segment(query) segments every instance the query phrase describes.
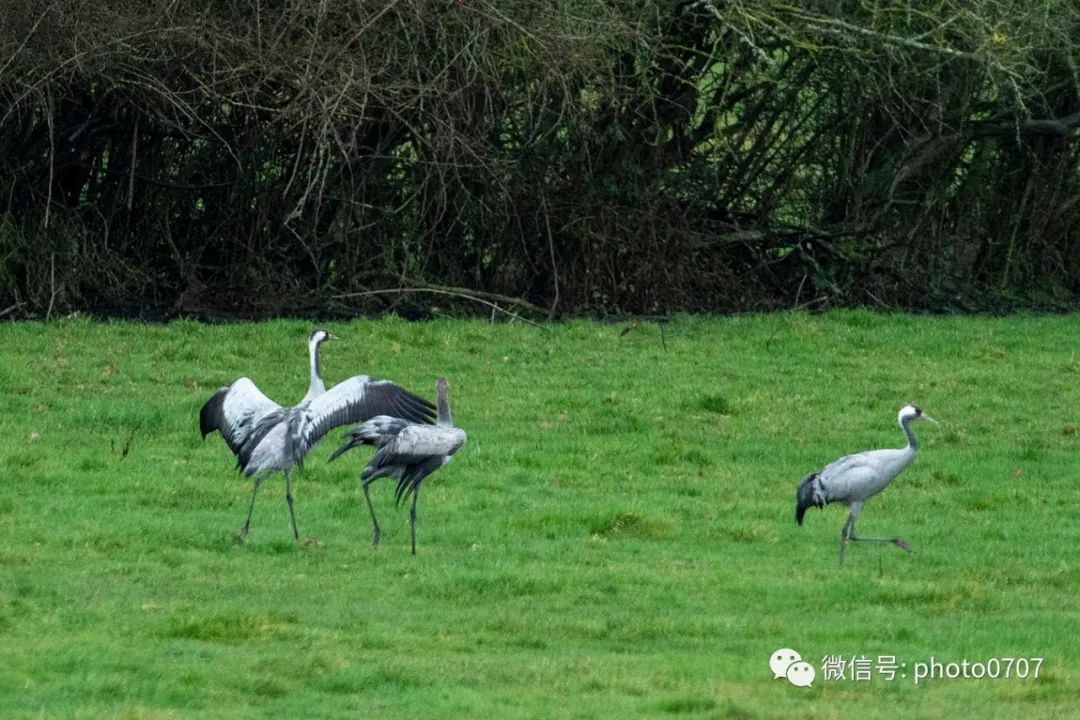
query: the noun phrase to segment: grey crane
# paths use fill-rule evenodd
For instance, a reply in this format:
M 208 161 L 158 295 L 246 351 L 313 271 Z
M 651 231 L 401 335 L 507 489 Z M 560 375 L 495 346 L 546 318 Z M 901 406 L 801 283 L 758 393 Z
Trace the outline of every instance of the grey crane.
M 918 446 L 910 423 L 922 420 L 936 422 L 916 406 L 906 405 L 898 412 L 898 422 L 908 438 L 905 448 L 873 450 L 842 457 L 803 479 L 797 490 L 796 523 L 801 526 L 807 509 L 811 506 L 821 508 L 830 503 L 842 503 L 848 505 L 850 512 L 841 532 L 840 561 L 842 565 L 848 541 L 889 542 L 910 553 L 910 546 L 901 538 L 858 537 L 855 533 L 855 522 L 866 500 L 884 489 L 914 460 Z
M 203 406 L 200 413 L 200 428 L 203 438 L 213 431 L 219 431 L 236 458 L 238 469 L 253 480 L 254 486 L 246 520 L 237 540 L 243 541 L 248 534 L 257 492 L 264 479 L 275 471 L 283 472 L 285 478 L 286 496 L 294 537 L 299 539 L 291 487 L 291 471 L 294 466 L 301 466 L 306 455 L 329 431 L 339 426 L 362 421 L 375 416 L 391 413 L 418 423 L 430 423 L 434 417 L 434 405 L 390 381 L 373 379 L 365 375 L 353 376 L 327 391 L 320 372 L 319 347 L 324 341 L 338 338 L 318 328 L 309 336 L 310 383 L 308 391 L 300 403 L 292 407 L 283 407 L 265 396 L 249 378 L 242 377 L 229 386 L 220 388 Z
M 445 378 L 439 378 L 436 383 L 437 403 L 437 421 L 434 426 L 418 424 L 409 420 L 385 415 L 372 418 L 347 433 L 349 441 L 332 454 L 331 461 L 347 451 L 362 444 L 374 445 L 377 449 L 371 461 L 361 475 L 362 488 L 373 522 L 373 546 L 378 546 L 381 532 L 369 494 L 369 485 L 378 478 L 392 477 L 398 480 L 395 496 L 397 506 L 411 493 L 412 499 L 410 518 L 412 554 L 416 555 L 416 509 L 418 496 L 423 479 L 448 462 L 466 441 L 466 433 L 459 428 L 454 427 L 449 402 L 449 384 Z

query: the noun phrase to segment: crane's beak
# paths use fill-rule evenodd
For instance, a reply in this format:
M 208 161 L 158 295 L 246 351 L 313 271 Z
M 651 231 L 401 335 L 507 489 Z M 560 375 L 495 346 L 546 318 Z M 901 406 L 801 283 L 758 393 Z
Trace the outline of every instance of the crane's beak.
M 339 340 L 341 339 L 337 336 L 329 333 L 327 335 L 327 339 L 330 340 Z
M 937 424 L 936 420 L 929 416 L 924 413 L 920 416 L 920 420 L 921 419 Z

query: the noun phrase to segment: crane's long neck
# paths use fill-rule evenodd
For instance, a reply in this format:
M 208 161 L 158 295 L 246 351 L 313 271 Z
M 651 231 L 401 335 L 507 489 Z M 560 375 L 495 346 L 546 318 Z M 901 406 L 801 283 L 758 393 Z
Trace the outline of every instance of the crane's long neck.
M 906 448 L 913 456 L 917 450 L 917 442 L 916 437 L 910 425 L 912 418 L 910 417 L 906 417 L 899 422 L 907 437 L 908 443 Z
M 309 341 L 310 379 L 309 389 L 306 398 L 310 399 L 325 392 L 325 385 L 322 379 L 319 352 L 319 347 L 320 343 L 315 340 Z
M 437 425 L 441 426 L 452 427 L 453 423 L 447 388 L 443 386 L 437 387 Z

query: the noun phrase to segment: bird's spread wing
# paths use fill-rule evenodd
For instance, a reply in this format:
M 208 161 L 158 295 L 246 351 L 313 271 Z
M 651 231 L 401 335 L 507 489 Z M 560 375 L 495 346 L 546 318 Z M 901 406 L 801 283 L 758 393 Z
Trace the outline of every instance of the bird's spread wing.
M 219 431 L 234 454 L 238 453 L 260 420 L 281 408 L 258 389 L 250 379 L 244 377 L 234 382 L 231 386 L 219 389 L 203 407 L 200 413 L 200 427 L 203 437 L 215 430 Z
M 433 404 L 390 381 L 372 379 L 366 376 L 355 376 L 335 386 L 322 395 L 312 400 L 305 410 L 298 443 L 295 449 L 296 455 L 301 458 L 332 429 L 347 424 L 364 421 L 379 415 L 385 415 L 416 423 L 429 424 L 434 421 L 435 409 Z
M 874 482 L 878 477 L 877 468 L 865 458 L 857 454 L 842 457 L 826 466 L 818 475 L 820 483 L 825 492 L 827 502 L 843 502 L 860 494 L 860 489 Z

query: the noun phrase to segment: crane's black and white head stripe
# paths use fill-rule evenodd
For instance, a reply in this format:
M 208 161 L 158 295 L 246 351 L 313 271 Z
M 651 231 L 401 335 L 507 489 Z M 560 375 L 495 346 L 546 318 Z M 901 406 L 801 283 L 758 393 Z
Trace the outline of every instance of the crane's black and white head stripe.
M 323 329 L 315 329 L 309 337 L 309 344 L 320 344 L 328 340 L 336 340 L 340 339 L 336 336 Z
M 932 418 L 925 414 L 920 407 L 908 404 L 901 408 L 898 414 L 898 419 L 901 424 L 905 421 L 925 420 L 926 421 L 935 422 Z

